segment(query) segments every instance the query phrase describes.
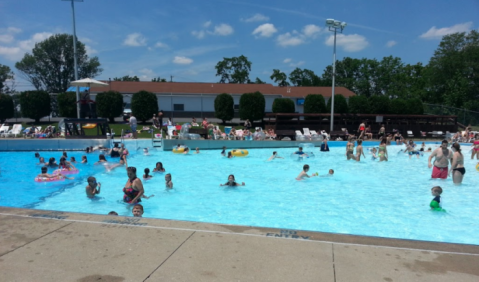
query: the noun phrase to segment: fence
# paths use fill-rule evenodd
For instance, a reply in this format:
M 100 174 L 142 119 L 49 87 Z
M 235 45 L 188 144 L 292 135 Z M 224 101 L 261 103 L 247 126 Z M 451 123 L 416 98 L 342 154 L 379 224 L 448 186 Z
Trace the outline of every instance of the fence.
M 442 105 L 432 104 L 423 103 L 424 107 L 424 114 L 435 115 L 453 115 L 457 116 L 457 121 L 462 124 L 466 126 L 470 124 L 470 125 L 475 126 L 479 126 L 479 112 L 472 111 L 464 109 L 447 106 Z

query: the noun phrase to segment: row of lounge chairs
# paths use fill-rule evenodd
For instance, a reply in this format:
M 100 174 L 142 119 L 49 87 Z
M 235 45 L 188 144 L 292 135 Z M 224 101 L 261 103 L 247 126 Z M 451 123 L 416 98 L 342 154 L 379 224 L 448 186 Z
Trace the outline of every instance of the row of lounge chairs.
M 296 136 L 296 140 L 304 140 L 321 141 L 324 139 L 329 140 L 330 136 L 324 131 L 323 131 L 319 134 L 314 130 L 309 130 L 309 128 L 303 128 L 303 134 L 300 130 L 296 130 L 295 132 Z
M 0 128 L 0 138 L 15 138 L 21 136 L 25 138 L 27 137 L 36 138 L 48 138 L 56 136 L 56 130 L 55 126 L 47 127 L 43 132 L 41 126 L 37 127 L 28 127 L 24 130 L 22 124 L 14 124 L 11 129 L 9 125 L 2 125 Z

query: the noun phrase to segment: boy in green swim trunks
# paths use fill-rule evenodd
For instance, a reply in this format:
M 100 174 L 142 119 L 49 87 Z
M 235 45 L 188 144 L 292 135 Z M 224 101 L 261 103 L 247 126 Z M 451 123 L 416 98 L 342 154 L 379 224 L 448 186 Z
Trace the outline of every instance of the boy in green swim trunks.
M 434 197 L 430 204 L 431 209 L 435 210 L 436 211 L 445 211 L 441 206 L 441 195 L 443 191 L 441 187 L 440 186 L 436 186 L 431 189 L 431 192 Z

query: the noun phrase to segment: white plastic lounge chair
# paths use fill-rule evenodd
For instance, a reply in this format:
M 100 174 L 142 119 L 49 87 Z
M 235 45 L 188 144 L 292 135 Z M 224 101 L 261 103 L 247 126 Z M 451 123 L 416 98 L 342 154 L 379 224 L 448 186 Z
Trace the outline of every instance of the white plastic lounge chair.
M 10 127 L 5 125 L 2 125 L 0 128 L 0 133 L 6 133 L 8 132 Z
M 303 128 L 303 130 L 304 134 L 303 134 L 306 138 L 311 139 L 311 134 L 309 130 L 309 128 Z
M 318 134 L 315 130 L 310 130 L 310 133 L 312 137 L 315 136 L 319 135 Z
M 407 136 L 411 138 L 415 136 L 414 135 L 412 131 L 407 131 Z
M 4 134 L 2 136 L 6 138 L 7 137 L 15 137 L 19 135 L 21 135 L 23 127 L 22 128 L 22 124 L 14 124 L 14 125 L 11 130 L 6 133 L 2 133 Z
M 178 138 L 177 134 L 176 137 L 174 134 L 173 136 L 173 131 L 176 130 L 176 126 L 169 125 L 168 127 L 167 125 L 167 131 L 169 139 L 176 139 Z
M 306 137 L 302 134 L 300 130 L 296 130 L 295 132 L 296 134 L 295 139 L 299 141 L 303 141 L 306 140 Z

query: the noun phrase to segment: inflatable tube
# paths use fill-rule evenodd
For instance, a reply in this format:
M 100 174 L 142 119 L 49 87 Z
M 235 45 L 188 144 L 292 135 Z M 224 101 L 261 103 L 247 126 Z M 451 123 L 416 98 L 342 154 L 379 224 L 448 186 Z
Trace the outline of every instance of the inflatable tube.
M 296 160 L 309 159 L 313 159 L 315 156 L 313 152 L 303 152 L 306 154 L 301 155 L 293 153 L 290 156 L 292 160 Z
M 231 151 L 231 154 L 236 157 L 244 157 L 248 155 L 249 154 L 248 150 L 240 149 L 236 149 Z
M 476 166 L 476 170 L 479 171 L 479 162 Z
M 432 200 L 430 204 L 431 209 L 435 211 L 441 211 L 445 212 L 446 210 L 441 207 L 437 201 Z
M 180 148 L 176 147 L 172 150 L 174 152 L 172 153 L 180 154 L 184 153 L 185 149 L 185 147 L 183 146 L 178 147 Z
M 66 178 L 62 176 L 64 175 L 59 174 L 55 176 L 57 177 L 52 178 L 44 177 L 35 177 L 34 181 L 37 182 L 49 182 L 64 181 L 65 179 Z
M 302 147 L 303 149 L 303 150 L 307 148 L 313 148 L 316 146 L 312 143 L 300 143 L 298 147 Z
M 97 125 L 98 124 L 89 123 L 84 125 L 83 124 L 82 128 L 87 129 L 91 129 L 96 127 Z
M 60 174 L 65 175 L 74 174 L 78 174 L 80 170 L 71 168 L 67 169 L 63 168 L 64 169 L 58 169 L 54 171 L 53 170 L 53 174 Z

